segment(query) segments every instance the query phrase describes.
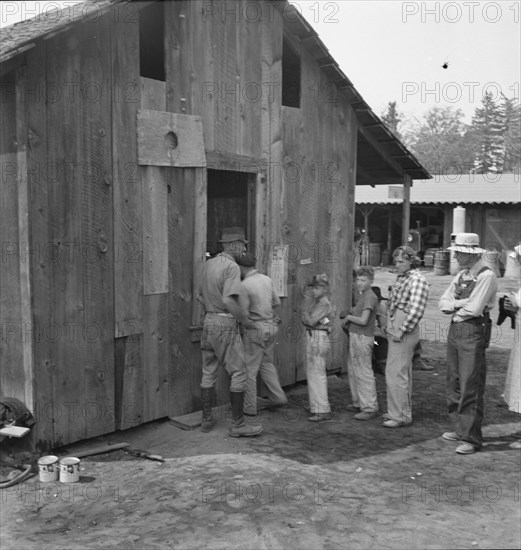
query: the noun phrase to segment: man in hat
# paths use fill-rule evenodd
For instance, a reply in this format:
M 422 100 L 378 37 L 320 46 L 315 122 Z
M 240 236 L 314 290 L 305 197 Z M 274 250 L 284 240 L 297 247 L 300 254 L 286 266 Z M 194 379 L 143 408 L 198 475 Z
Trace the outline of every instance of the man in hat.
M 245 414 L 252 417 L 256 416 L 258 408 L 266 408 L 288 404 L 288 400 L 280 384 L 278 372 L 274 364 L 274 347 L 280 319 L 273 313 L 280 305 L 280 299 L 275 291 L 271 278 L 259 272 L 256 268 L 256 258 L 252 255 L 247 253 L 239 255 L 236 259 L 241 271 L 245 304 L 249 319 L 253 322 L 251 328 L 243 328 L 243 343 L 245 352 L 248 377 L 246 387 L 244 409 Z M 257 375 L 259 374 L 268 391 L 270 399 L 266 400 L 257 399 Z
M 491 323 L 489 312 L 494 305 L 498 286 L 496 275 L 487 267 L 482 259 L 482 254 L 486 252 L 480 245 L 478 235 L 474 233 L 460 233 L 456 235 L 454 244 L 447 249 L 455 251 L 455 256 L 462 270 L 456 275 L 439 301 L 439 307 L 443 313 L 451 315 L 451 323 L 447 340 L 447 401 L 449 418 L 454 422 L 455 432 L 446 432 L 442 436 L 445 440 L 461 442 L 455 451 L 460 454 L 471 454 L 480 449 L 483 441 L 481 426 L 483 418 L 486 371 L 485 351 L 489 344 Z
M 212 408 L 219 365 L 223 365 L 230 376 L 230 396 L 232 411 L 232 423 L 229 433 L 231 437 L 252 436 L 260 434 L 263 428 L 259 425 L 245 423 L 243 413 L 244 395 L 247 379 L 247 373 L 243 346 L 239 330 L 239 322 L 247 329 L 253 324 L 249 319 L 240 297 L 242 291 L 240 275 L 240 269 L 235 260 L 238 255 L 245 252 L 247 241 L 242 228 L 233 227 L 224 229 L 221 241 L 224 251 L 206 262 L 201 277 L 200 292 L 206 312 L 201 339 L 202 365 L 201 397 L 202 405 L 202 432 L 209 432 L 214 426 Z

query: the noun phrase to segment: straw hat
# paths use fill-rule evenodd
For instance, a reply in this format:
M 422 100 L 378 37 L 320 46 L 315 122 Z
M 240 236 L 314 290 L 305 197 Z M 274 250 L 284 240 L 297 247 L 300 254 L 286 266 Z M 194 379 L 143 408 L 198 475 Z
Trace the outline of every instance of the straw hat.
M 479 236 L 475 233 L 459 233 L 455 235 L 455 240 L 453 244 L 446 249 L 449 250 L 453 250 L 459 252 L 470 254 L 482 254 L 486 250 L 480 247 Z

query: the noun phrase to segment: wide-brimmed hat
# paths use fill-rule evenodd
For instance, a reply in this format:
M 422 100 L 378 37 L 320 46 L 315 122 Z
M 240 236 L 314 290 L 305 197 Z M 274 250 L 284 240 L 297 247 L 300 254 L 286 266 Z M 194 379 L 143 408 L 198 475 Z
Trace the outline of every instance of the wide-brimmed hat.
M 514 247 L 514 252 L 509 253 L 509 257 L 515 259 L 517 254 L 517 256 L 521 256 L 521 245 L 518 245 Z
M 329 283 L 328 276 L 324 273 L 322 274 L 317 274 L 313 276 L 311 280 L 307 285 L 307 286 L 311 287 L 318 286 L 329 287 Z
M 218 242 L 227 243 L 238 241 L 246 243 L 250 242 L 245 238 L 245 233 L 243 228 L 239 227 L 230 227 L 225 229 L 224 227 L 221 240 Z
M 485 249 L 481 248 L 478 234 L 474 233 L 457 233 L 453 244 L 446 249 L 464 253 L 471 254 L 481 254 L 485 252 Z

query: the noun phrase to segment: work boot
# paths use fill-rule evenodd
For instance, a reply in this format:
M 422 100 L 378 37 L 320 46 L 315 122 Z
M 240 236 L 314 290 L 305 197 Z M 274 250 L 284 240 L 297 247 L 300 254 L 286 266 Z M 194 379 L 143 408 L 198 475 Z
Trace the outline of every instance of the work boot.
M 232 410 L 232 424 L 229 431 L 229 435 L 232 437 L 249 437 L 259 435 L 263 430 L 262 425 L 256 424 L 246 423 L 244 417 L 243 409 L 244 401 L 244 392 L 230 392 L 230 398 Z
M 206 388 L 201 387 L 202 420 L 201 427 L 201 431 L 205 433 L 209 432 L 214 428 L 215 422 L 213 418 L 213 413 L 212 408 L 215 398 L 214 393 L 214 387 Z

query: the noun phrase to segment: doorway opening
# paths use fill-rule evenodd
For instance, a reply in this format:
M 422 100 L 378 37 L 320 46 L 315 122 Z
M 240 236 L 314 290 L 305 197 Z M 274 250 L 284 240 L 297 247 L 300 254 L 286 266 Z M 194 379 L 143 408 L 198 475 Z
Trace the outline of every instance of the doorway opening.
M 224 227 L 240 227 L 244 229 L 246 238 L 249 242 L 248 249 L 254 250 L 255 232 L 255 184 L 257 175 L 253 173 L 209 169 L 207 173 L 207 256 L 212 257 L 223 250 L 220 241 Z

